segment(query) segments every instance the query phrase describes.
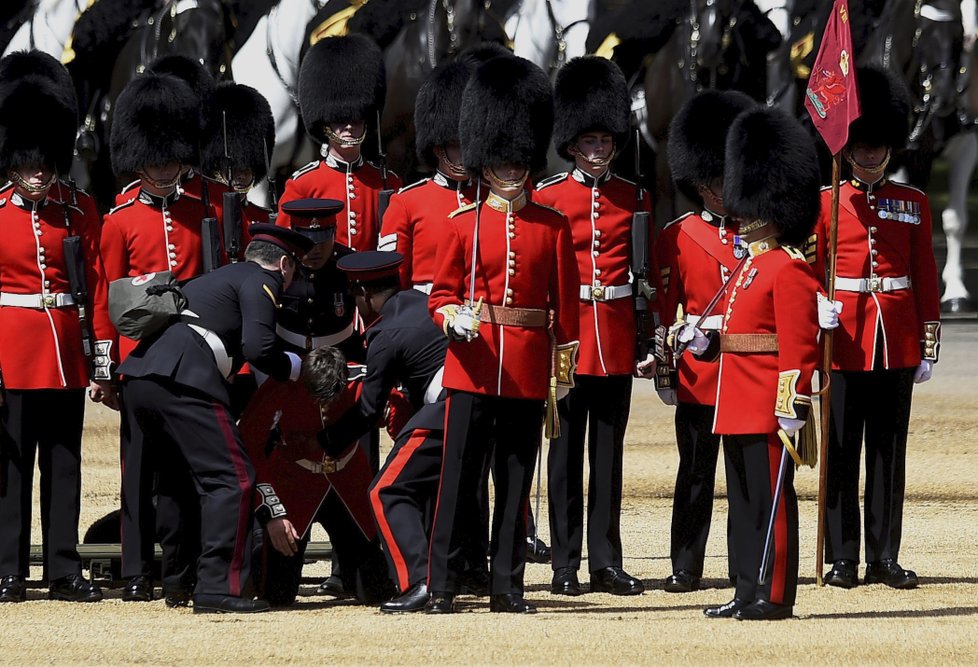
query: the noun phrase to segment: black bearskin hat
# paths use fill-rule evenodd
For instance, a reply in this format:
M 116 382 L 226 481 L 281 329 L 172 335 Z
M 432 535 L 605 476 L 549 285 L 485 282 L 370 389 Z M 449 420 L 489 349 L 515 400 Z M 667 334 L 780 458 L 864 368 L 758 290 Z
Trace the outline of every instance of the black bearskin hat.
M 872 146 L 887 146 L 894 150 L 902 150 L 907 142 L 909 130 L 909 118 L 911 107 L 908 90 L 904 81 L 888 70 L 872 66 L 857 69 L 856 76 L 862 115 L 850 124 L 849 144 L 862 143 Z
M 110 134 L 110 151 L 112 166 L 116 174 L 136 173 L 147 166 L 162 165 L 172 162 L 193 166 L 199 165 L 200 120 L 198 99 L 187 83 L 175 76 L 146 73 L 135 78 L 123 90 L 116 103 Z
M 217 84 L 210 72 L 200 62 L 179 54 L 171 54 L 160 58 L 153 62 L 148 69 L 150 73 L 162 75 L 171 75 L 182 80 L 189 85 L 201 104 L 205 103 L 213 93 Z
M 205 122 L 201 152 L 201 165 L 204 175 L 226 174 L 227 166 L 225 155 L 225 126 L 227 131 L 227 148 L 233 169 L 251 169 L 257 183 L 267 175 L 267 160 L 271 159 L 275 138 L 275 122 L 269 103 L 256 89 L 230 81 L 219 84 L 206 104 L 208 115 Z
M 559 155 L 570 161 L 575 158 L 566 150 L 577 136 L 590 130 L 598 130 L 612 133 L 616 149 L 620 150 L 628 139 L 630 115 L 630 100 L 624 75 L 618 66 L 609 60 L 598 56 L 584 56 L 572 59 L 558 71 L 555 83 L 555 118 L 553 136 L 554 145 Z
M 774 224 L 779 230 L 779 237 L 784 244 L 799 245 L 807 239 L 816 224 L 820 208 L 820 174 L 814 142 L 801 125 L 794 119 L 778 109 L 759 107 L 742 112 L 731 125 L 726 142 L 724 181 L 724 206 L 730 214 L 743 220 L 760 219 Z
M 735 118 L 742 112 L 755 106 L 756 102 L 744 93 L 737 91 L 704 90 L 688 100 L 680 109 L 671 122 L 668 137 L 668 162 L 672 178 L 681 192 L 692 201 L 702 203 L 696 188 L 723 179 L 727 132 Z
M 504 56 L 513 56 L 514 52 L 503 45 L 495 42 L 483 42 L 463 50 L 457 57 L 456 61 L 461 62 L 472 68 L 474 68 L 495 57 Z
M 431 72 L 418 91 L 415 107 L 416 151 L 419 158 L 431 168 L 437 168 L 438 161 L 433 151 L 435 147 L 448 145 L 459 140 L 459 120 L 463 93 L 473 68 L 457 61 L 441 64 Z
M 345 36 L 324 38 L 310 48 L 302 62 L 299 75 L 298 94 L 301 113 L 307 131 L 317 142 L 326 143 L 325 127 L 331 122 L 362 120 L 375 125 L 377 114 L 382 111 L 386 94 L 386 74 L 383 55 L 378 46 L 368 37 L 356 33 Z
M 501 166 L 508 163 L 528 166 L 532 172 L 544 168 L 553 125 L 553 97 L 549 79 L 539 67 L 527 60 L 516 56 L 504 56 L 490 59 L 475 70 L 464 90 L 459 128 L 463 162 L 471 174 L 478 176 L 484 168 Z
M 0 174 L 21 166 L 44 165 L 67 177 L 71 165 L 75 137 L 78 127 L 78 112 L 76 95 L 70 77 L 64 67 L 50 55 L 37 51 L 12 53 L 0 61 Z

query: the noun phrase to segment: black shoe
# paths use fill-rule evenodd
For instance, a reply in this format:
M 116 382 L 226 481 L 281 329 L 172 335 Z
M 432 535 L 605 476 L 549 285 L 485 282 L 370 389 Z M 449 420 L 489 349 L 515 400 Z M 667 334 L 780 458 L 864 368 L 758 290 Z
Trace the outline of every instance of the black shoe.
M 163 588 L 163 594 L 166 606 L 170 608 L 188 607 L 191 600 L 191 590 L 183 587 Z
M 563 567 L 554 571 L 551 586 L 551 593 L 560 595 L 577 596 L 582 594 L 583 590 L 578 579 L 577 570 L 570 567 Z
M 700 577 L 682 569 L 675 572 L 667 578 L 664 583 L 664 589 L 666 592 L 679 593 L 693 592 L 699 589 L 700 581 Z
M 0 603 L 10 602 L 12 603 L 25 601 L 27 589 L 25 578 L 19 575 L 10 575 L 0 578 Z
M 454 612 L 454 593 L 446 592 L 432 592 L 428 601 L 424 608 L 425 612 L 431 614 L 449 614 Z
M 549 563 L 551 560 L 551 548 L 539 539 L 534 539 L 532 536 L 527 538 L 527 547 L 526 558 L 527 562 L 540 563 Z
M 139 575 L 129 579 L 123 590 L 122 601 L 139 602 L 147 602 L 153 600 L 153 587 L 151 578 L 146 575 Z
M 380 611 L 386 613 L 399 613 L 416 612 L 424 610 L 430 596 L 426 584 L 422 582 L 412 586 L 399 596 L 380 605 Z
M 823 580 L 826 585 L 849 589 L 856 587 L 858 583 L 857 568 L 855 561 L 845 559 L 834 561 L 831 569 L 825 576 Z
M 638 595 L 644 591 L 644 586 L 641 581 L 628 574 L 620 567 L 608 567 L 591 573 L 590 577 L 591 587 L 591 592 L 606 592 L 616 595 Z
M 458 580 L 460 593 L 481 597 L 489 596 L 489 572 L 485 569 L 471 569 L 464 572 L 460 575 Z
M 345 599 L 352 596 L 346 592 L 344 585 L 341 579 L 335 575 L 331 575 L 320 584 L 316 592 L 321 595 L 329 595 L 339 599 Z
M 748 605 L 747 601 L 735 598 L 725 604 L 717 607 L 711 607 L 704 609 L 704 615 L 710 618 L 731 618 L 741 609 Z
M 74 602 L 96 602 L 102 600 L 103 596 L 102 592 L 98 585 L 93 582 L 87 580 L 79 574 L 59 578 L 52 581 L 49 590 L 49 599 Z
M 895 559 L 887 559 L 877 562 L 868 564 L 864 580 L 866 584 L 881 583 L 896 589 L 913 589 L 919 584 L 916 572 L 902 568 Z
M 526 601 L 521 594 L 501 594 L 490 596 L 490 612 L 531 614 L 537 612 L 536 607 Z
M 207 594 L 196 594 L 194 598 L 193 613 L 255 613 L 266 612 L 271 608 L 266 600 L 244 598 L 231 596 Z
M 738 620 L 777 620 L 789 618 L 793 615 L 793 607 L 786 605 L 778 605 L 762 599 L 759 599 L 743 607 L 733 615 Z

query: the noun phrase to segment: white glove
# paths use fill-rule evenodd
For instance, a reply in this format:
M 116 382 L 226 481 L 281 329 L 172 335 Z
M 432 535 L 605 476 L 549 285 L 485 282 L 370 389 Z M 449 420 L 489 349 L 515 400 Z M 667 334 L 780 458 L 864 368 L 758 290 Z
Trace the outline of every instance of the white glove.
M 460 306 L 452 324 L 452 330 L 457 338 L 461 340 L 471 341 L 478 337 L 478 333 L 480 322 L 479 318 L 475 315 L 471 307 L 467 306 Z
M 914 376 L 914 382 L 919 384 L 930 380 L 932 376 L 933 366 L 933 362 L 929 360 L 922 360 L 921 362 L 915 371 Z
M 804 425 L 806 421 L 782 417 L 778 417 L 778 423 L 780 428 L 785 432 L 788 437 L 793 437 Z
M 644 360 L 637 362 L 635 368 L 635 377 L 649 379 L 654 377 L 655 372 L 656 360 L 653 353 L 649 352 Z
M 840 301 L 830 301 L 819 292 L 817 296 L 818 320 L 820 328 L 824 330 L 829 330 L 837 328 L 839 324 L 839 318 L 843 305 Z
M 680 343 L 685 344 L 687 349 L 694 354 L 700 355 L 706 351 L 709 345 L 709 339 L 701 330 L 690 324 L 685 324 L 679 331 L 675 339 Z
M 677 406 L 677 398 L 675 389 L 669 388 L 665 388 L 663 389 L 657 389 L 656 392 L 661 401 L 668 406 Z

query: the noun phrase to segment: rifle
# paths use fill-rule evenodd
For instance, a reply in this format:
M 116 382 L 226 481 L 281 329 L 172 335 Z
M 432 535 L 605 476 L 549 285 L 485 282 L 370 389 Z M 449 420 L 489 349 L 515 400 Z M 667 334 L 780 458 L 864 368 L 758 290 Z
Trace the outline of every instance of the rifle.
M 97 364 L 93 330 L 88 311 L 88 291 L 85 256 L 81 237 L 73 233 L 69 206 L 77 204 L 77 193 L 75 185 L 72 180 L 69 184 L 70 190 L 70 202 L 62 195 L 62 210 L 68 235 L 63 241 L 63 248 L 69 285 L 74 302 L 77 309 L 81 334 L 82 350 L 88 363 L 90 379 L 99 381 L 112 379 L 108 374 L 108 364 Z
M 223 193 L 222 201 L 223 207 L 223 237 L 229 263 L 237 263 L 239 259 L 242 229 L 242 216 L 240 195 L 233 189 L 233 161 L 229 152 L 226 120 L 226 111 L 222 111 L 222 124 L 224 147 L 224 157 L 226 165 L 226 182 L 231 191 Z
M 635 155 L 635 165 L 637 188 L 637 206 L 632 216 L 631 235 L 631 271 L 635 283 L 634 306 L 636 321 L 636 359 L 642 362 L 647 358 L 650 323 L 649 304 L 656 296 L 648 281 L 649 263 L 649 235 L 650 215 L 644 208 L 645 193 L 641 183 L 641 174 L 639 144 L 639 130 L 636 128 Z
M 274 177 L 272 173 L 267 141 L 263 139 L 263 146 L 266 171 L 266 179 L 269 201 L 269 207 L 271 211 L 269 215 L 269 224 L 276 224 L 278 207 L 277 200 L 276 186 Z
M 377 124 L 378 160 L 381 171 L 383 185 L 383 189 L 378 193 L 378 231 L 381 227 L 382 221 L 389 204 L 390 199 L 394 192 L 393 189 L 388 188 L 388 173 L 386 160 L 387 156 L 383 149 L 383 143 L 380 122 L 380 111 L 376 111 Z

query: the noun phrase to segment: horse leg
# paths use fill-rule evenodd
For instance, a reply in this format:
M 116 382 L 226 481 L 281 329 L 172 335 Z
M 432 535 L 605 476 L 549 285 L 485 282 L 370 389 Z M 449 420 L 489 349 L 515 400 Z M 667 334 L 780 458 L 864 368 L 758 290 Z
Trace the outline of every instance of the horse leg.
M 949 200 L 948 205 L 942 213 L 942 226 L 946 236 L 947 254 L 942 276 L 945 286 L 945 291 L 941 300 L 942 308 L 956 313 L 967 305 L 970 295 L 964 284 L 961 260 L 962 243 L 968 223 L 968 215 L 966 198 L 971 177 L 978 160 L 978 133 L 973 131 L 959 134 L 952 138 L 946 150 L 948 160 Z

